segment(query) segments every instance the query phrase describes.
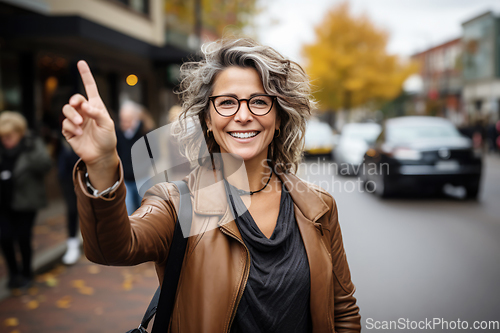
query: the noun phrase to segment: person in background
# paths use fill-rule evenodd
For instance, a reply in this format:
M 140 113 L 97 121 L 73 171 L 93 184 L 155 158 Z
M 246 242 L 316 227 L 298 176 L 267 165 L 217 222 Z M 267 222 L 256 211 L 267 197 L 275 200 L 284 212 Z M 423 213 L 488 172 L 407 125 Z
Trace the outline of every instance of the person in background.
M 496 144 L 498 133 L 497 134 L 496 124 L 494 120 L 495 119 L 491 119 L 487 126 L 487 135 L 488 147 L 488 151 L 493 153 L 497 151 L 497 144 Z
M 45 207 L 47 203 L 44 185 L 44 175 L 51 169 L 52 161 L 42 140 L 28 132 L 26 119 L 19 112 L 5 111 L 0 114 L 0 245 L 7 264 L 9 278 L 8 283 L 8 289 L 19 288 L 30 286 L 33 278 L 32 263 L 32 230 L 38 209 Z M 19 246 L 22 262 L 21 269 L 16 258 L 15 243 Z
M 67 212 L 67 228 L 68 234 L 67 245 L 67 249 L 62 259 L 63 263 L 67 265 L 72 265 L 77 262 L 81 255 L 80 245 L 81 245 L 80 239 L 78 233 L 78 223 L 77 200 L 74 190 L 72 175 L 73 168 L 79 158 L 74 152 L 69 144 L 63 139 L 60 146 L 58 157 L 58 176 L 63 195 L 65 200 Z
M 131 215 L 140 205 L 141 199 L 136 186 L 133 167 L 131 150 L 134 143 L 147 133 L 142 119 L 144 114 L 144 108 L 139 104 L 132 101 L 127 101 L 122 104 L 119 113 L 119 126 L 116 130 L 117 140 L 117 150 L 123 164 L 124 172 L 124 180 L 126 187 L 126 204 L 127 212 Z

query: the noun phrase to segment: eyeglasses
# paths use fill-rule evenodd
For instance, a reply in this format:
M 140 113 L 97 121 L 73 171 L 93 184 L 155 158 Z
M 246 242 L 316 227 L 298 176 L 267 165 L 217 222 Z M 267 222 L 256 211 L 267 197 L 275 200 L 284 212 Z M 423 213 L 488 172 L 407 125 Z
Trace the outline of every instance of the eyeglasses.
M 253 96 L 249 99 L 239 99 L 232 96 L 225 95 L 213 96 L 208 97 L 212 102 L 215 109 L 218 114 L 224 117 L 229 117 L 235 115 L 239 110 L 242 101 L 246 101 L 249 109 L 251 113 L 257 116 L 261 116 L 265 115 L 270 112 L 273 106 L 276 96 L 272 96 L 263 94 Z

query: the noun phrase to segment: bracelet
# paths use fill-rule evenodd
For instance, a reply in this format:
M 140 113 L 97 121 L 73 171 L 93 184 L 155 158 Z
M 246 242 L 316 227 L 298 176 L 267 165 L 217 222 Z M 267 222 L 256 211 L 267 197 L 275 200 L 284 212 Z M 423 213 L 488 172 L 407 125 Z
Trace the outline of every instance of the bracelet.
M 94 188 L 90 182 L 88 172 L 85 173 L 86 184 L 89 191 L 96 197 L 103 196 L 108 194 L 112 191 L 117 188 L 120 182 L 118 181 L 112 186 L 100 192 L 96 189 Z

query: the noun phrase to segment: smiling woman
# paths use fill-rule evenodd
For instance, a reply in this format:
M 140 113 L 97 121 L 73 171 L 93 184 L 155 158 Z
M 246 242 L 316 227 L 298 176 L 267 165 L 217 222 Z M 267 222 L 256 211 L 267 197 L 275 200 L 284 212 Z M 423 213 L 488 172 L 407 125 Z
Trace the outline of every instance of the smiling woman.
M 250 39 L 225 39 L 203 46 L 203 60 L 184 64 L 181 69 L 182 80 L 179 91 L 183 102 L 178 124 L 195 120 L 201 125 L 201 133 L 192 130 L 191 126 L 178 126 L 176 134 L 183 152 L 191 161 L 198 161 L 199 166 L 183 179 L 190 189 L 193 210 L 192 223 L 200 232 L 187 239 L 187 251 L 183 264 L 168 332 L 229 332 L 233 333 L 268 332 L 360 332 L 360 317 L 342 239 L 335 200 L 326 190 L 300 179 L 294 173 L 301 158 L 306 121 L 315 102 L 310 99 L 310 88 L 307 76 L 299 65 L 286 59 L 270 47 L 263 46 Z M 116 140 L 111 119 L 99 97 L 95 83 L 86 62 L 79 62 L 79 69 L 90 100 L 80 95 L 74 96 L 63 110 L 67 118 L 63 124 L 63 133 L 81 159 L 76 166 L 74 175 L 86 255 L 91 261 L 109 265 L 134 265 L 147 261 L 156 262 L 159 281 L 163 281 L 166 259 L 169 253 L 179 205 L 179 192 L 173 184 L 165 182 L 157 184 L 146 192 L 140 208 L 129 217 L 126 212 L 122 165 L 116 153 Z M 228 170 L 234 155 L 244 162 L 244 179 L 250 191 L 241 190 L 239 181 Z M 101 193 L 92 194 L 85 185 L 88 181 Z M 222 157 L 222 168 L 217 168 L 216 157 Z

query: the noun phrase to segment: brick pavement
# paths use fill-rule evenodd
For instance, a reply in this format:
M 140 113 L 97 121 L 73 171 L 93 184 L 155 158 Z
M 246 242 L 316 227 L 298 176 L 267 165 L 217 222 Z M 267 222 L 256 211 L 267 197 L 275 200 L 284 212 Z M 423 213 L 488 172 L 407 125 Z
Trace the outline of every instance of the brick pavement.
M 158 284 L 153 263 L 148 263 L 131 267 L 112 267 L 93 264 L 83 257 L 78 263 L 73 266 L 68 267 L 60 265 L 45 273 L 37 276 L 34 286 L 28 290 L 20 291 L 0 302 L 0 332 L 10 333 L 43 332 L 61 332 L 84 333 L 103 332 L 125 332 L 138 326 L 145 310 Z

